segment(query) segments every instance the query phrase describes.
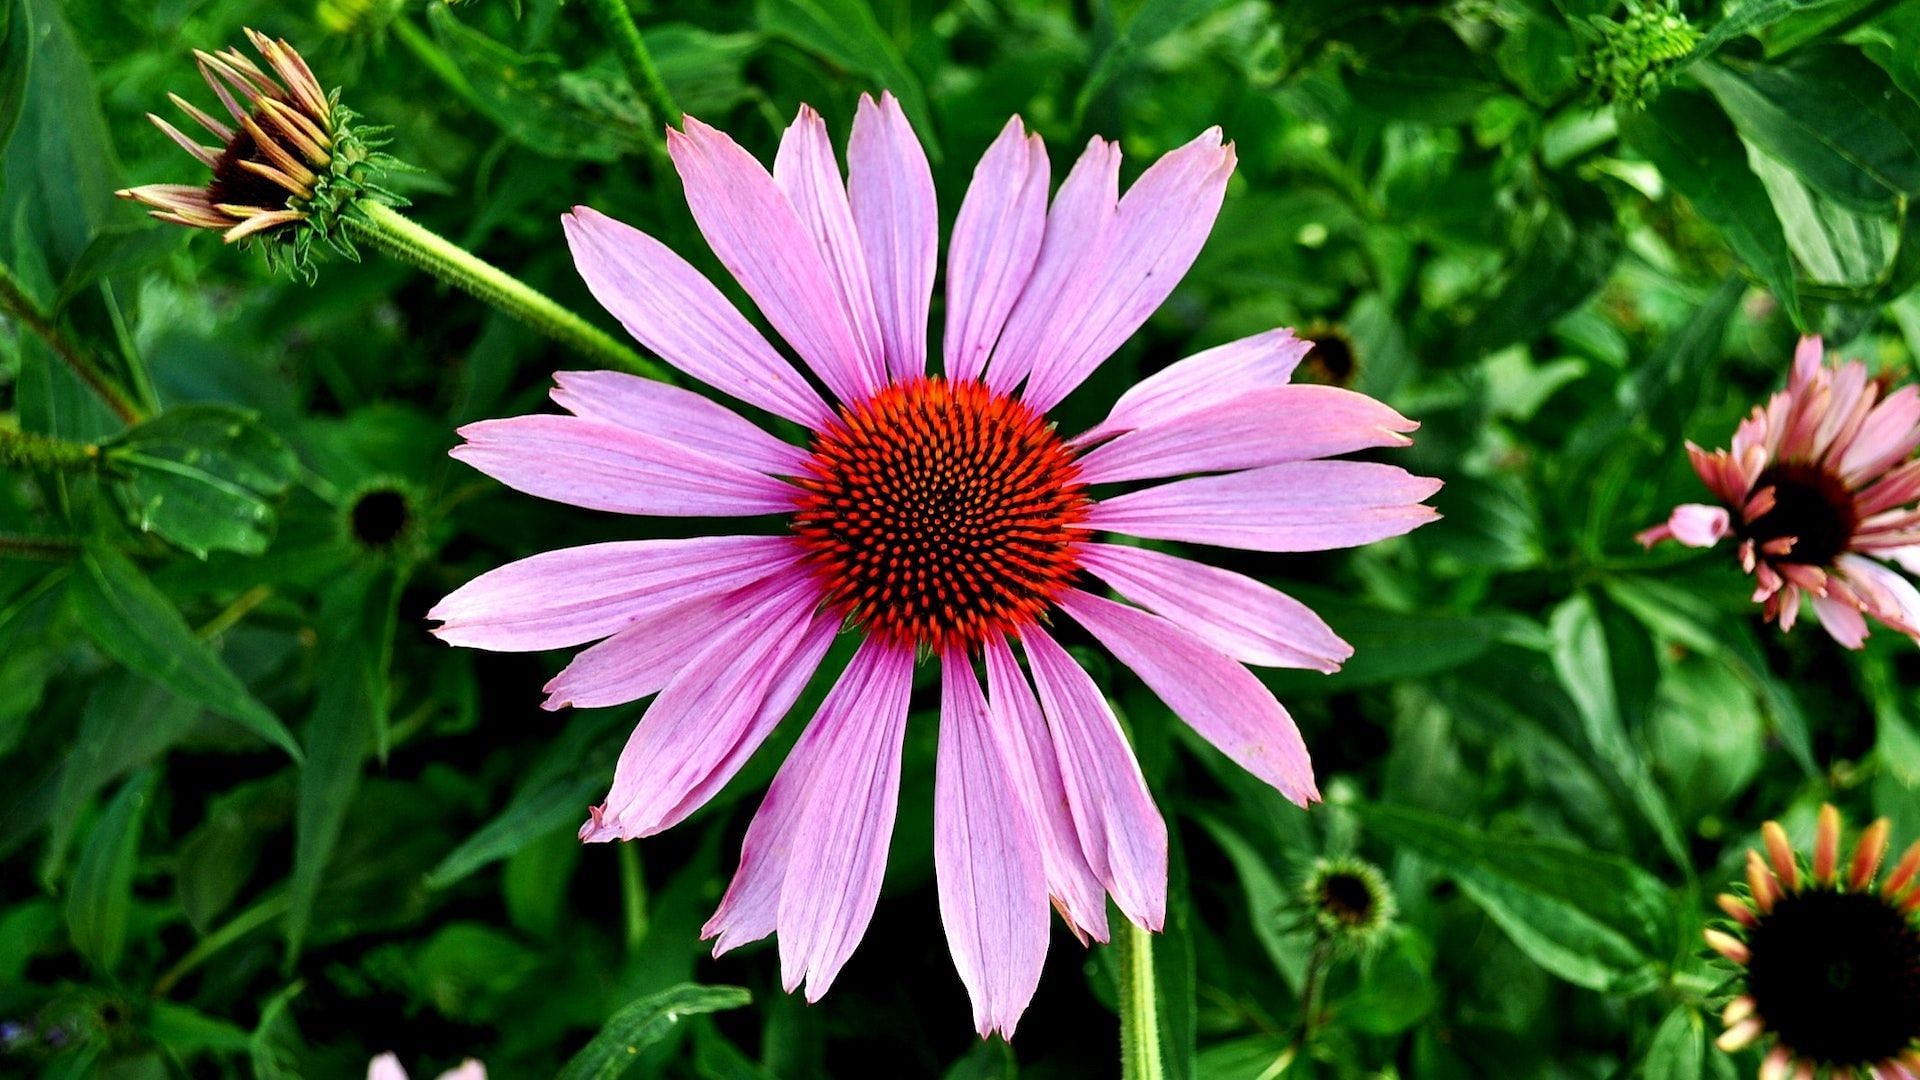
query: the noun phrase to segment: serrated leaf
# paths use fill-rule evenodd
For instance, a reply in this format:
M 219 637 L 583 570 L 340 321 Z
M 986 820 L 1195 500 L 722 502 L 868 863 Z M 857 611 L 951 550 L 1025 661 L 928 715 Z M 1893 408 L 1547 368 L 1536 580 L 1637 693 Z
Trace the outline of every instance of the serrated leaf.
M 254 697 L 208 645 L 196 638 L 176 607 L 127 558 L 107 548 L 88 548 L 81 556 L 70 579 L 68 594 L 77 621 L 105 655 L 185 698 L 233 720 L 299 760 L 301 751 L 278 717 Z
M 559 1080 L 612 1080 L 623 1075 L 637 1058 L 639 1051 L 667 1037 L 683 1017 L 742 1007 L 751 1002 L 751 994 L 744 988 L 728 986 L 708 986 L 688 983 L 679 985 L 630 1003 L 612 1015 L 592 1041 L 568 1062 L 559 1075 Z
M 102 447 L 107 462 L 127 477 L 119 487 L 139 526 L 202 558 L 214 549 L 259 555 L 271 539 L 275 519 L 271 501 L 284 493 L 298 475 L 299 461 L 283 441 L 242 410 L 216 405 L 193 405 L 174 408 L 130 430 Z

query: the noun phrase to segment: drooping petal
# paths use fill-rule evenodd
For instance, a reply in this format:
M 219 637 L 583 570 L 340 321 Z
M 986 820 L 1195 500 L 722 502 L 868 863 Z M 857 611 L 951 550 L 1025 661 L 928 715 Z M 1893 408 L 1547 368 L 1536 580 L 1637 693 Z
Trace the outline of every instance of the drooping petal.
M 848 150 L 849 190 L 853 214 L 869 268 L 889 372 L 896 381 L 926 372 L 927 321 L 938 256 L 938 223 L 934 184 L 924 151 L 894 95 L 884 92 L 878 104 L 864 94 L 856 112 Z
M 763 474 L 627 428 L 571 416 L 529 415 L 477 422 L 458 429 L 466 442 L 450 451 L 451 456 L 521 492 L 588 509 L 652 516 L 750 516 L 791 511 L 798 490 Z
M 810 106 L 802 105 L 796 118 L 784 134 L 774 164 L 773 177 L 817 245 L 833 277 L 836 292 L 869 372 L 882 371 L 885 354 L 867 261 L 857 233 L 846 187 L 823 118 Z
M 882 385 L 879 374 L 861 351 L 854 331 L 839 301 L 832 273 L 793 207 L 764 167 L 726 134 L 689 116 L 682 131 L 668 129 L 668 150 L 685 188 L 689 209 L 712 249 L 770 323 L 842 402 L 863 400 Z
M 866 664 L 850 666 L 811 723 L 825 727 L 818 762 L 799 817 L 777 911 L 783 985 L 791 992 L 804 981 L 806 1000 L 815 1001 L 824 994 L 864 933 L 878 899 L 897 806 L 901 754 L 912 682 L 913 656 L 909 650 L 869 638 L 860 651 L 873 654 Z
M 1355 546 L 1406 533 L 1438 517 L 1436 510 L 1421 503 L 1442 487 L 1439 480 L 1415 476 L 1397 467 L 1354 461 L 1311 461 L 1280 464 L 1226 475 L 1189 478 L 1122 495 L 1094 504 L 1085 521 L 1085 526 L 1150 539 L 1178 540 L 1263 551 L 1311 551 Z
M 1171 293 L 1195 260 L 1211 229 L 1236 161 L 1233 145 L 1222 144 L 1220 130 L 1214 127 L 1183 146 L 1162 156 L 1128 189 L 1090 262 L 1079 270 L 1082 282 L 1076 305 L 1054 314 L 1055 336 L 1036 355 L 1022 400 L 1038 411 L 1048 411 L 1076 387 L 1137 330 Z
M 1050 166 L 1043 138 L 1027 134 L 1022 120 L 1012 117 L 977 166 L 953 228 L 948 251 L 944 355 L 945 376 L 953 382 L 982 376 L 990 353 L 1033 270 L 1045 230 Z
M 1081 849 L 1053 741 L 1032 689 L 1006 641 L 996 635 L 985 642 L 983 649 L 987 677 L 990 713 L 1020 795 L 1036 825 L 1049 893 L 1072 931 L 1085 943 L 1088 937 L 1104 942 L 1109 938 L 1105 891 Z
M 1836 559 L 1848 582 L 1865 605 L 1867 611 L 1889 626 L 1910 636 L 1920 634 L 1920 592 L 1910 580 L 1887 566 L 1868 558 L 1852 554 L 1843 554 Z
M 1047 947 L 1047 885 L 1033 825 L 993 732 L 987 703 L 967 655 L 950 651 L 941 657 L 941 707 L 935 787 L 934 850 L 941 918 L 957 969 L 973 1003 L 976 1030 L 983 1038 L 996 1031 L 1008 1039 L 1037 986 Z
M 1334 672 L 1354 651 L 1309 607 L 1254 578 L 1150 549 L 1090 542 L 1079 547 L 1082 565 L 1130 600 L 1161 615 L 1236 660 L 1244 663 Z
M 1862 612 L 1854 605 L 1831 596 L 1813 596 L 1812 603 L 1819 621 L 1836 642 L 1849 649 L 1861 649 L 1869 631 Z
M 1081 460 L 1081 476 L 1088 483 L 1165 478 L 1192 473 L 1229 471 L 1332 456 L 1370 448 L 1411 445 L 1405 434 L 1419 426 L 1377 400 L 1339 387 L 1298 385 L 1244 391 L 1231 400 L 1206 406 L 1166 420 L 1149 422 L 1088 452 Z
M 1908 385 L 1900 388 L 1877 405 L 1867 417 L 1839 463 L 1842 478 L 1853 485 L 1876 477 L 1895 464 L 1911 456 L 1916 448 L 1920 448 L 1920 386 Z
M 548 551 L 489 571 L 444 598 L 427 615 L 443 624 L 433 632 L 449 644 L 500 651 L 532 651 L 568 647 L 612 635 L 652 612 L 741 589 L 796 563 L 800 553 L 790 538 L 778 536 L 737 536 L 614 542 Z
M 767 342 L 702 274 L 656 239 L 587 207 L 579 206 L 561 219 L 577 269 L 597 301 L 622 324 L 634 338 L 681 371 L 737 399 L 811 428 L 824 424 L 832 414 L 813 387 Z
M 1097 136 L 1092 137 L 1059 189 L 1048 212 L 1041 247 L 1031 274 L 991 354 L 984 381 L 994 389 L 1009 394 L 1027 377 L 1039 356 L 1065 347 L 1054 332 L 1053 321 L 1079 301 L 1086 267 L 1096 253 L 1117 209 L 1120 154 L 1118 146 Z
M 1167 829 L 1153 801 L 1132 751 L 1100 689 L 1072 657 L 1037 626 L 1029 626 L 1022 635 L 1039 700 L 1048 723 L 1081 848 L 1091 868 L 1129 920 L 1157 932 L 1164 924 L 1167 878 Z
M 1730 514 L 1725 508 L 1701 504 L 1682 504 L 1673 510 L 1665 527 L 1672 538 L 1689 547 L 1702 548 L 1712 547 L 1730 531 Z
M 762 590 L 757 604 L 744 605 L 711 628 L 710 641 L 670 680 L 634 730 L 620 756 L 610 793 L 581 831 L 581 840 L 600 841 L 649 836 L 675 824 L 705 800 L 689 798 L 698 790 L 710 795 L 743 764 L 783 713 L 761 708 L 800 646 L 818 638 L 809 632 L 817 602 L 810 582 L 798 577 Z M 809 648 L 814 664 L 825 651 Z
M 805 472 L 806 451 L 775 437 L 731 410 L 692 391 L 624 373 L 605 371 L 555 372 L 556 388 L 549 394 L 556 403 L 578 417 L 619 425 L 749 469 L 774 475 L 795 476 Z
M 1074 440 L 1077 444 L 1086 444 L 1146 425 L 1170 421 L 1189 412 L 1234 400 L 1244 393 L 1287 385 L 1294 371 L 1313 345 L 1296 337 L 1291 329 L 1282 327 L 1220 345 L 1176 362 L 1138 382 L 1124 392 L 1103 421 Z
M 1072 589 L 1060 599 L 1060 605 L 1149 686 L 1175 714 L 1234 761 L 1303 807 L 1319 799 L 1308 751 L 1291 716 L 1251 672 L 1189 632 L 1156 615 Z

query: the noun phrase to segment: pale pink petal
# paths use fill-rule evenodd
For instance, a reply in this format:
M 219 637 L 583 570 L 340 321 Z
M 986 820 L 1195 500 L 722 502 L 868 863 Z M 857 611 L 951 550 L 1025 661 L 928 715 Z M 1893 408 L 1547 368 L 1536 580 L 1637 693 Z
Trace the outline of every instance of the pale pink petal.
M 381 1054 L 370 1061 L 367 1072 L 367 1080 L 408 1080 L 408 1074 L 395 1055 L 389 1052 Z
M 1128 598 L 1196 635 L 1221 652 L 1243 663 L 1334 672 L 1353 654 L 1352 647 L 1336 635 L 1312 609 L 1268 585 L 1241 574 L 1149 549 L 1089 542 L 1080 546 L 1082 566 Z
M 1811 601 L 1821 624 L 1835 641 L 1850 649 L 1862 648 L 1869 630 L 1862 613 L 1856 606 L 1831 596 L 1814 596 Z
M 549 394 L 555 402 L 579 418 L 615 424 L 715 457 L 740 467 L 775 475 L 795 476 L 804 474 L 807 451 L 774 437 L 731 410 L 692 391 L 624 373 L 607 371 L 555 372 L 556 388 Z
M 1104 943 L 1109 938 L 1104 887 L 1092 871 L 1081 848 L 1051 735 L 1027 678 L 1004 639 L 994 635 L 983 646 L 992 720 L 1021 799 L 1036 823 L 1049 893 L 1069 927 L 1084 944 L 1089 936 Z
M 586 508 L 637 515 L 691 517 L 751 516 L 792 511 L 798 490 L 765 475 L 670 442 L 607 423 L 557 415 L 530 415 L 472 423 L 458 430 L 466 442 L 450 451 L 451 456 L 523 493 Z
M 869 268 L 889 372 L 898 381 L 926 372 L 927 321 L 938 257 L 938 222 L 934 184 L 924 151 L 894 95 L 884 92 L 878 104 L 864 94 L 856 111 L 848 149 L 849 189 L 853 214 Z
M 1686 546 L 1698 548 L 1712 547 L 1730 531 L 1730 514 L 1725 508 L 1701 504 L 1682 504 L 1671 512 L 1667 525 L 1672 537 Z
M 1195 410 L 1232 401 L 1242 394 L 1288 384 L 1292 374 L 1313 344 L 1296 337 L 1291 329 L 1280 328 L 1217 346 L 1176 362 L 1134 384 L 1116 402 L 1106 419 L 1074 440 L 1076 444 L 1090 443 L 1148 424 L 1168 421 Z
M 864 933 L 878 899 L 897 806 L 901 754 L 913 675 L 913 655 L 909 650 L 870 639 L 861 647 L 881 654 L 860 669 L 866 676 L 856 680 L 853 666 L 832 691 L 811 723 L 825 727 L 817 770 L 810 783 L 781 890 L 777 916 L 783 985 L 791 992 L 804 981 L 806 1000 L 816 1001 L 824 994 Z
M 1046 219 L 1041 247 L 1029 279 L 1007 320 L 1002 335 L 995 344 L 985 376 L 988 386 L 1005 393 L 1011 393 L 1032 369 L 1037 357 L 1066 347 L 1056 334 L 1054 322 L 1083 302 L 1086 268 L 1098 251 L 1118 206 L 1119 147 L 1097 136 L 1090 141 L 1056 194 Z
M 1314 384 L 1248 390 L 1231 399 L 1164 420 L 1149 422 L 1088 452 L 1080 462 L 1082 480 L 1093 483 L 1163 478 L 1191 473 L 1228 471 L 1333 456 L 1363 449 L 1411 445 L 1406 434 L 1419 426 L 1373 398 L 1344 389 Z
M 813 429 L 822 425 L 832 414 L 817 392 L 698 271 L 656 239 L 582 205 L 561 219 L 578 270 L 596 299 L 640 342 L 679 370 L 739 400 Z
M 1920 448 L 1920 387 L 1909 384 L 1893 392 L 1869 414 L 1842 459 L 1840 466 L 1843 479 L 1853 484 L 1876 477 Z
M 789 536 L 735 536 L 613 542 L 549 551 L 488 571 L 441 600 L 426 616 L 443 624 L 433 632 L 449 644 L 500 651 L 534 651 L 572 646 L 612 635 L 649 614 L 701 598 L 719 596 L 745 587 L 795 564 L 801 553 Z
M 861 401 L 880 387 L 879 374 L 859 348 L 857 337 L 840 302 L 834 278 L 795 210 L 764 167 L 726 134 L 689 116 L 682 131 L 667 130 L 668 150 L 685 188 L 689 209 L 712 249 L 770 323 L 842 402 Z
M 483 1064 L 477 1060 L 469 1058 L 453 1069 L 443 1072 L 436 1080 L 487 1080 L 487 1073 Z
M 1047 718 L 1081 848 L 1091 868 L 1129 920 L 1156 932 L 1164 925 L 1168 857 L 1166 825 L 1153 801 L 1132 751 L 1100 689 L 1074 659 L 1038 626 L 1029 626 L 1022 635 L 1039 700 Z
M 1920 590 L 1904 576 L 1874 560 L 1850 553 L 1839 556 L 1837 562 L 1854 591 L 1859 595 L 1871 614 L 1894 629 L 1909 635 L 1920 634 Z
M 977 165 L 953 228 L 948 255 L 944 346 L 945 374 L 951 382 L 979 378 L 984 372 L 988 357 L 1033 270 L 1045 230 L 1047 197 L 1050 180 L 1048 155 L 1042 137 L 1026 134 L 1022 120 L 1013 116 Z
M 1821 337 L 1817 335 L 1808 335 L 1800 338 L 1797 344 L 1790 379 L 1790 391 L 1797 394 L 1811 384 L 1824 359 L 1824 351 Z
M 1355 546 L 1406 533 L 1438 517 L 1435 510 L 1420 503 L 1442 487 L 1439 480 L 1415 476 L 1393 466 L 1352 461 L 1313 461 L 1280 464 L 1226 475 L 1190 478 L 1115 497 L 1093 505 L 1084 526 L 1149 539 L 1177 540 L 1262 551 L 1310 551 Z
M 1236 161 L 1232 143 L 1222 145 L 1218 127 L 1156 160 L 1126 192 L 1094 256 L 1079 271 L 1083 281 L 1075 306 L 1054 313 L 1055 336 L 1035 354 L 1023 401 L 1039 412 L 1050 410 L 1125 342 L 1165 300 L 1193 263 L 1212 228 Z
M 817 594 L 810 581 L 797 576 L 789 582 L 765 589 L 757 604 L 743 606 L 709 625 L 709 640 L 666 685 L 633 732 L 619 758 L 610 793 L 580 833 L 584 841 L 603 841 L 652 835 L 678 822 L 704 802 L 704 798 L 724 784 L 766 736 L 792 699 L 776 711 L 761 708 L 797 651 L 805 643 L 815 665 L 824 648 L 811 630 Z
M 1920 575 L 1920 546 L 1909 546 L 1878 551 L 1877 556 L 1891 560 L 1912 574 Z
M 695 599 L 650 611 L 616 634 L 579 653 L 542 688 L 548 696 L 541 707 L 549 711 L 570 707 L 589 708 L 609 707 L 637 700 L 658 692 L 710 643 L 717 621 L 735 614 L 743 603 L 764 602 L 762 589 L 743 590 Z
M 935 786 L 934 853 L 941 918 L 955 965 L 972 1001 L 976 1029 L 983 1038 L 996 1031 L 1008 1038 L 1037 987 L 1047 947 L 1048 926 L 1047 885 L 1034 828 L 994 734 L 988 706 L 967 655 L 951 651 L 941 657 L 942 690 Z
M 1156 615 L 1072 589 L 1059 600 L 1061 607 L 1090 631 L 1113 655 L 1137 674 L 1189 726 L 1248 771 L 1303 807 L 1319 798 L 1308 751 L 1291 716 L 1251 672 L 1189 632 Z
M 848 194 L 823 118 L 810 106 L 802 105 L 796 118 L 783 137 L 774 164 L 773 177 L 813 239 L 832 274 L 837 296 L 862 355 L 862 366 L 872 374 L 884 370 L 884 350 L 869 271 L 849 203 Z

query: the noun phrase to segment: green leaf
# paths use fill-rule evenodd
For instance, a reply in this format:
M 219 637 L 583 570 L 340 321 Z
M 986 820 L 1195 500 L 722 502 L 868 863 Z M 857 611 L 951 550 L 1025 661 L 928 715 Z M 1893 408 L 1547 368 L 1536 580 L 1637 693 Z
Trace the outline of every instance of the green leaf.
M 1604 197 L 1584 182 L 1569 181 L 1562 200 L 1578 217 L 1556 206 L 1542 210 L 1532 223 L 1501 285 L 1461 332 L 1456 351 L 1461 357 L 1478 358 L 1540 334 L 1554 322 L 1582 305 L 1607 281 L 1621 248 L 1621 232 Z
M 1804 325 L 1797 294 L 1795 271 L 1786 236 L 1764 186 L 1748 165 L 1746 148 L 1724 113 L 1702 94 L 1673 90 L 1659 97 L 1641 112 L 1628 112 L 1620 118 L 1621 132 L 1724 238 L 1733 251 L 1773 290 L 1797 325 Z
M 1758 32 L 1799 12 L 1835 6 L 1836 0 L 1745 0 L 1703 36 L 1683 63 L 1689 64 L 1707 57 L 1737 37 Z
M 128 559 L 111 549 L 91 547 L 84 551 L 70 579 L 68 594 L 77 622 L 106 655 L 177 694 L 231 719 L 299 760 L 302 755 L 290 732 L 268 708 L 259 702 L 206 644 L 196 638 L 177 609 Z
M 565 1065 L 558 1080 L 612 1080 L 625 1074 L 641 1050 L 668 1036 L 683 1017 L 742 1007 L 751 1002 L 751 994 L 742 987 L 710 986 L 686 983 L 632 1002 L 612 1015 L 592 1041 Z
M 1674 1008 L 1661 1023 L 1655 1034 L 1641 1067 L 1641 1075 L 1649 1080 L 1700 1080 L 1704 1073 L 1706 1063 L 1705 1030 L 1701 1016 L 1693 1007 L 1683 1004 Z
M 298 474 L 298 460 L 286 444 L 248 413 L 227 406 L 193 405 L 171 409 L 103 445 L 105 460 L 127 477 L 120 489 L 139 526 L 202 558 L 214 549 L 256 555 L 265 550 L 272 536 L 275 519 L 270 502 L 286 491 Z
M 1485 73 L 1478 57 L 1445 22 L 1422 20 L 1399 29 L 1389 20 L 1378 20 L 1360 36 L 1346 83 L 1356 104 L 1387 117 L 1424 124 L 1450 125 L 1469 121 L 1482 104 L 1500 90 L 1499 84 Z
M 17 47 L 32 50 L 32 61 L 16 73 L 11 42 L 0 66 L 0 89 L 24 83 L 23 108 L 0 97 L 0 104 L 19 107 L 16 124 L 4 148 L 4 190 L 0 192 L 0 219 L 10 231 L 0 231 L 0 244 L 13 244 L 11 263 L 21 262 L 21 245 L 31 245 L 54 283 L 62 279 L 101 227 L 127 211 L 111 195 L 122 183 L 88 57 L 81 51 L 60 0 L 24 0 L 13 11 L 28 15 L 22 24 L 29 34 Z
M 765 34 L 784 39 L 839 66 L 873 80 L 875 88 L 893 91 L 934 165 L 940 162 L 942 155 L 924 89 L 876 18 L 866 0 L 756 0 L 754 21 Z
M 1863 213 L 1891 215 L 1899 197 L 1920 194 L 1920 106 L 1899 89 L 1887 74 L 1854 48 L 1822 45 L 1802 50 L 1779 66 L 1711 63 L 1694 68 L 1694 76 L 1717 97 L 1745 138 L 1790 167 L 1814 187 L 1847 208 Z
M 1658 987 L 1661 967 L 1676 947 L 1671 898 L 1658 880 L 1628 861 L 1570 845 L 1486 834 L 1441 815 L 1386 805 L 1369 805 L 1362 815 L 1372 833 L 1428 860 L 1435 869 L 1449 877 L 1537 964 L 1565 980 L 1595 990 L 1631 997 Z
M 132 902 L 132 884 L 137 862 L 140 832 L 157 775 L 148 770 L 127 781 L 103 812 L 83 848 L 69 889 L 66 913 L 70 936 L 75 948 L 102 972 L 111 973 L 117 968 L 125 943 Z
M 160 227 L 149 221 L 141 224 L 103 228 L 92 239 L 66 274 L 54 303 L 54 311 L 61 311 L 86 289 L 113 275 L 147 268 L 179 248 L 187 233 L 181 229 Z
M 0 6 L 0 156 L 4 153 L 18 123 L 25 104 L 33 54 L 32 43 L 33 35 L 32 12 L 26 0 L 5 0 Z

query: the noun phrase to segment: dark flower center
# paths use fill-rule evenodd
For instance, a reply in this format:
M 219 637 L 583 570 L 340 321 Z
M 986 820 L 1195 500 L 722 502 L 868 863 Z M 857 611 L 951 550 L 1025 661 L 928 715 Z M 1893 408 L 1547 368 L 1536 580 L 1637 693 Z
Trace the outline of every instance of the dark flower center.
M 352 506 L 350 514 L 352 533 L 362 545 L 369 548 L 382 548 L 391 544 L 403 534 L 409 524 L 411 515 L 408 501 L 403 493 L 390 489 L 375 489 L 362 494 Z
M 243 128 L 237 130 L 215 162 L 212 179 L 207 188 L 208 201 L 215 205 L 232 205 L 253 207 L 268 210 L 287 209 L 291 193 L 276 183 L 239 164 L 245 160 L 271 166 L 251 133 Z
M 1306 336 L 1313 345 L 1305 360 L 1310 374 L 1319 376 L 1320 380 L 1330 385 L 1344 387 L 1350 385 L 1355 374 L 1357 363 L 1352 343 L 1344 332 L 1335 329 Z
M 1788 1049 L 1801 1058 L 1838 1066 L 1874 1064 L 1903 1051 L 1920 1038 L 1920 930 L 1880 894 L 1815 891 L 1784 897 L 1749 933 L 1748 989 L 1762 1019 Z
M 1325 877 L 1320 884 L 1320 905 L 1323 911 L 1345 925 L 1354 926 L 1364 925 L 1371 919 L 1375 904 L 1374 895 L 1369 883 L 1356 874 L 1336 872 Z
M 1826 566 L 1847 550 L 1858 523 L 1850 492 L 1838 477 L 1816 465 L 1804 463 L 1781 463 L 1768 468 L 1756 481 L 1755 491 L 1770 486 L 1775 490 L 1775 505 L 1766 513 L 1742 526 L 1741 535 L 1759 547 L 1782 537 L 1795 537 L 1795 544 L 1787 554 L 1774 557 L 1776 561 Z
M 993 632 L 1016 632 L 1042 615 L 1078 572 L 1075 542 L 1088 505 L 1072 453 L 1044 418 L 1018 401 L 972 381 L 954 384 L 938 378 L 922 378 L 889 387 L 867 401 L 848 408 L 816 438 L 793 525 L 833 603 L 869 631 L 920 647 L 972 646 Z

